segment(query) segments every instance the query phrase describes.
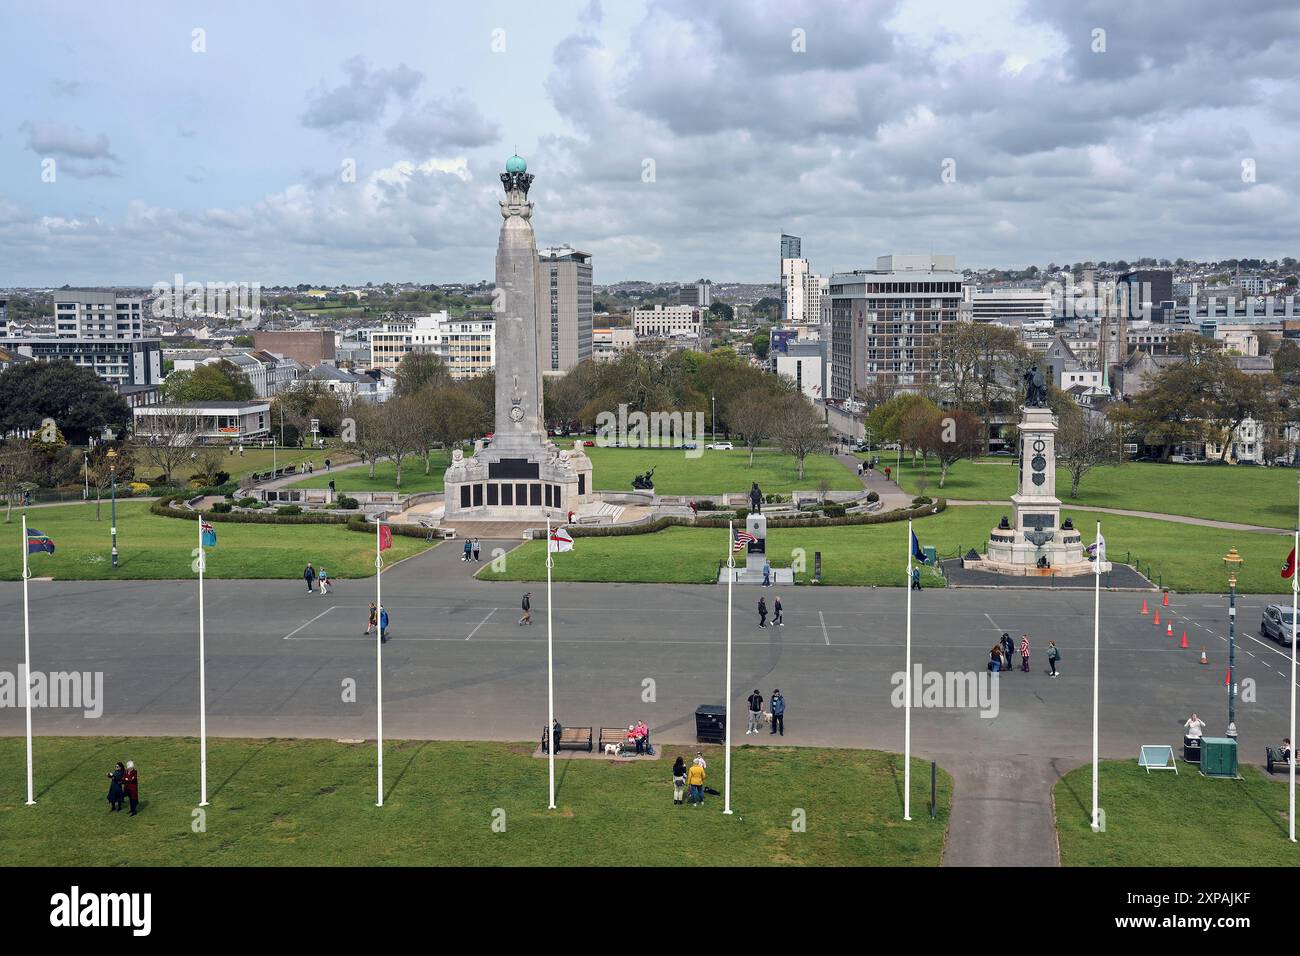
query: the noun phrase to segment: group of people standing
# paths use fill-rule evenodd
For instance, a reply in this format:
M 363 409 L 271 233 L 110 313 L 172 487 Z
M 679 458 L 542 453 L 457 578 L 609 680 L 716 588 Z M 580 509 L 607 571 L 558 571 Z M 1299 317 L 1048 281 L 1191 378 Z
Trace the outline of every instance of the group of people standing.
M 679 755 L 676 759 L 672 770 L 674 790 L 674 805 L 682 805 L 686 788 L 689 787 L 690 800 L 693 806 L 701 806 L 704 800 L 704 785 L 707 765 L 701 753 L 697 750 L 697 754 L 689 768 L 685 764 L 684 758 Z
M 308 593 L 315 593 L 314 585 L 318 583 L 320 594 L 327 595 L 334 584 L 327 571 L 323 566 L 316 570 L 312 563 L 308 562 L 303 571 L 303 575 Z
M 128 761 L 124 764 L 119 761 L 107 775 L 110 781 L 107 799 L 110 804 L 110 812 L 122 811 L 124 802 L 129 800 L 130 806 L 129 816 L 137 815 L 139 803 L 139 784 L 137 771 L 132 761 Z
M 1012 670 L 1014 657 L 1018 654 L 1020 662 L 1020 670 L 1027 673 L 1030 669 L 1031 644 L 1027 634 L 1022 634 L 1018 649 L 1008 632 L 1004 632 L 999 642 L 993 645 L 989 653 L 988 670 L 996 673 Z M 1049 641 L 1047 655 L 1050 678 L 1056 678 L 1060 675 L 1057 667 L 1062 654 L 1054 641 Z
M 769 702 L 771 726 L 770 735 L 784 735 L 784 715 L 786 707 L 785 700 L 778 687 L 773 692 Z M 756 687 L 748 699 L 748 724 L 747 735 L 760 733 L 760 726 L 763 721 L 763 697 Z
M 373 630 L 377 630 L 381 643 L 386 643 L 389 624 L 389 615 L 386 608 L 377 606 L 374 602 L 369 602 L 368 621 L 364 635 L 368 636 Z
M 462 561 L 467 562 L 471 561 L 476 562 L 480 562 L 480 543 L 478 537 L 474 537 L 465 540 L 463 547 Z

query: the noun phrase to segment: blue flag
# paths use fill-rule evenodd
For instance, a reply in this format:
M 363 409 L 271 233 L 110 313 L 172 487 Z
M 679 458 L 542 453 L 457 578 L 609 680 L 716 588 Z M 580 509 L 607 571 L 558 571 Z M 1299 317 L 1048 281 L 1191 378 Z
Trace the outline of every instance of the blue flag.
M 215 547 L 217 544 L 217 536 L 214 527 L 204 519 L 201 519 L 201 542 L 204 547 Z
M 52 540 L 46 535 L 34 529 L 29 528 L 27 534 L 27 554 L 32 554 L 43 552 L 54 554 L 55 550 L 55 546 Z
M 911 535 L 911 547 L 912 557 L 916 560 L 923 563 L 925 562 L 925 555 L 920 545 L 917 537 L 913 531 Z

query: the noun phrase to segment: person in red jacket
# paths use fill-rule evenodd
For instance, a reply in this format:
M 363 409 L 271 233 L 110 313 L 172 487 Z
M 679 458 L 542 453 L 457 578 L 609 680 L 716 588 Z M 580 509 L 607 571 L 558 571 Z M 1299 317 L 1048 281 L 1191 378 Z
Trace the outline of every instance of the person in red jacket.
M 132 761 L 127 761 L 122 786 L 130 802 L 130 816 L 137 815 L 138 810 L 139 796 L 138 774 Z

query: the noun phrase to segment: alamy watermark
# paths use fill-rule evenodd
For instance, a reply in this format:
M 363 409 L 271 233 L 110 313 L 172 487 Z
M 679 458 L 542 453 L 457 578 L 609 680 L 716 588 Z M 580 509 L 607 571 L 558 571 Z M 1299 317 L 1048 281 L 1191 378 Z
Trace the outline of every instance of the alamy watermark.
M 995 718 L 999 712 L 999 681 L 997 675 L 989 671 L 925 671 L 922 664 L 918 663 L 913 666 L 911 685 L 912 707 L 929 709 L 978 709 L 982 718 Z M 893 690 L 890 700 L 894 708 L 904 708 L 907 692 L 906 671 L 894 672 L 891 678 Z
M 185 282 L 183 274 L 175 274 L 172 282 L 161 281 L 153 284 L 152 293 L 155 297 L 152 308 L 154 318 L 191 319 L 207 316 L 235 316 L 252 317 L 260 314 L 261 287 L 259 282 Z
M 706 432 L 704 412 L 656 412 L 628 411 L 627 404 L 619 404 L 617 414 L 609 411 L 600 412 L 596 417 L 595 442 L 600 447 L 653 448 L 683 449 L 687 458 L 701 457 L 704 449 L 701 443 Z
M 52 672 L 31 672 L 31 704 L 32 708 L 81 709 L 85 718 L 94 719 L 103 714 L 103 672 L 53 671 Z M 18 672 L 0 671 L 0 708 L 20 708 L 26 706 L 26 668 L 20 664 Z

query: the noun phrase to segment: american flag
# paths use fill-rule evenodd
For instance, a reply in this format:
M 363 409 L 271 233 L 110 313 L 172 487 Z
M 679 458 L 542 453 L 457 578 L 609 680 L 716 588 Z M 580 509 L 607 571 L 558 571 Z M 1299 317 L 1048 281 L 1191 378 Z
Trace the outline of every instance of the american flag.
M 732 549 L 733 553 L 737 553 L 744 549 L 748 544 L 758 540 L 756 536 L 744 530 L 737 530 Z

